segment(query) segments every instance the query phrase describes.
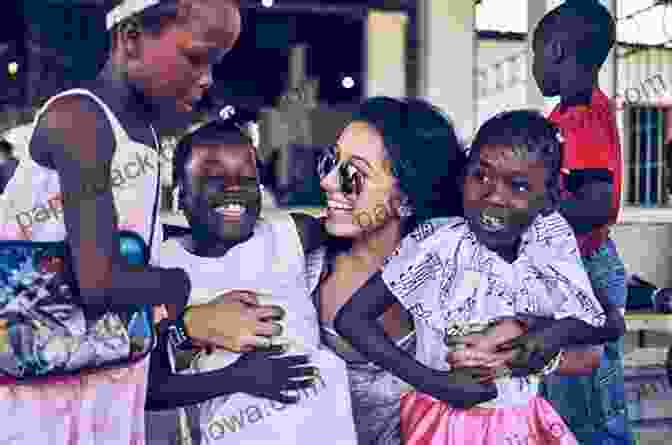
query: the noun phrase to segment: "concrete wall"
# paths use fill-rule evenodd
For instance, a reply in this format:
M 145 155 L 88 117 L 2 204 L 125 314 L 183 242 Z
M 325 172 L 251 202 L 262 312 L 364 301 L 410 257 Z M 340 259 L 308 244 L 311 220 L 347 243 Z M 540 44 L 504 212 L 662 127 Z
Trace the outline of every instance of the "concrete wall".
M 649 281 L 659 286 L 672 287 L 672 209 L 641 209 L 629 207 L 624 209 L 621 215 L 621 222 L 612 229 L 612 236 L 623 259 L 629 273 L 636 274 Z
M 524 82 L 505 89 L 500 90 L 489 95 L 478 99 L 477 120 L 477 128 L 481 126 L 486 120 L 503 111 L 525 108 L 530 107 L 525 99 L 526 86 Z

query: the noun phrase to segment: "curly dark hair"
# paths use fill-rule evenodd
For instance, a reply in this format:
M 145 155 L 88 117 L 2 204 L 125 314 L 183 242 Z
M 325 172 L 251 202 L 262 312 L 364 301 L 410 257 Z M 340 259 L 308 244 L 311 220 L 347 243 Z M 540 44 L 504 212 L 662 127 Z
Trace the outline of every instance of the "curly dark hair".
M 462 215 L 461 192 L 457 180 L 466 163 L 466 157 L 451 120 L 438 108 L 427 102 L 416 98 L 400 99 L 385 97 L 375 97 L 365 101 L 354 114 L 352 120 L 365 122 L 377 130 L 382 136 L 387 155 L 392 164 L 394 176 L 398 178 L 400 188 L 408 197 L 415 210 L 415 226 L 430 218 Z

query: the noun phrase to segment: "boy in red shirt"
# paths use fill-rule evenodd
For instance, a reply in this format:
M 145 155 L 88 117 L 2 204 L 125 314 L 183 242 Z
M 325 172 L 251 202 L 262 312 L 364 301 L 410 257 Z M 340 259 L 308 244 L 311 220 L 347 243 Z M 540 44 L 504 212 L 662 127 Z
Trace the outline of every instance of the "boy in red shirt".
M 606 309 L 620 319 L 624 313 L 627 293 L 625 267 L 609 235 L 611 225 L 616 222 L 620 207 L 622 175 L 622 158 L 615 117 L 608 98 L 598 87 L 598 73 L 615 41 L 615 23 L 608 10 L 596 0 L 567 1 L 544 16 L 535 30 L 533 44 L 533 74 L 542 93 L 545 97 L 561 96 L 561 101 L 548 118 L 561 128 L 565 140 L 563 170 L 564 193 L 558 209 L 574 229 L 586 268 L 596 295 Z M 632 445 L 633 439 L 626 412 L 622 361 L 623 337 L 617 341 L 607 342 L 598 368 L 589 376 L 552 376 L 544 381 L 543 394 L 563 417 L 582 445 Z

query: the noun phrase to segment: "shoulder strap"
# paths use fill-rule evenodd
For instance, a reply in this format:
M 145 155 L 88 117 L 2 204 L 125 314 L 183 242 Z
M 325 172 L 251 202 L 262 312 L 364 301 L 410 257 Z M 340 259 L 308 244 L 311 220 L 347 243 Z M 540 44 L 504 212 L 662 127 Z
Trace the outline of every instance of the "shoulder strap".
M 52 103 L 61 98 L 66 96 L 79 95 L 87 96 L 96 102 L 103 110 L 111 124 L 116 139 L 129 139 L 128 135 L 116 116 L 105 102 L 92 92 L 86 89 L 71 89 L 60 93 L 50 98 L 37 113 L 34 122 L 34 127 L 43 113 L 45 112 Z M 161 168 L 157 165 L 156 191 L 155 191 L 153 208 L 149 234 L 148 250 L 151 256 L 153 244 L 155 236 L 156 223 L 158 215 L 158 207 L 160 199 L 160 176 Z M 150 125 L 154 140 L 155 148 L 158 157 L 160 154 L 161 148 L 158 136 L 153 126 Z
M 305 261 L 303 249 L 295 222 L 289 213 L 285 211 L 279 211 L 272 214 L 268 219 L 274 234 L 274 242 L 277 248 L 276 254 L 273 259 L 273 264 L 274 270 L 282 269 L 287 271 L 294 270 L 303 272 L 305 269 Z
M 128 135 L 127 133 L 115 115 L 105 102 L 92 92 L 86 89 L 71 89 L 62 92 L 48 99 L 36 114 L 33 126 L 33 131 L 42 114 L 45 112 L 52 103 L 61 98 L 66 96 L 81 95 L 89 97 L 93 100 L 102 108 L 111 124 L 114 133 L 128 140 Z
M 158 207 L 160 199 L 160 186 L 161 178 L 160 174 L 161 170 L 161 166 L 157 164 L 156 189 L 154 203 L 152 213 L 152 217 L 150 227 L 148 248 L 150 260 L 151 259 L 152 249 L 155 236 L 156 222 L 158 214 Z M 154 138 L 155 147 L 157 152 L 157 159 L 160 152 L 161 148 L 159 139 L 154 127 L 150 125 L 151 130 Z

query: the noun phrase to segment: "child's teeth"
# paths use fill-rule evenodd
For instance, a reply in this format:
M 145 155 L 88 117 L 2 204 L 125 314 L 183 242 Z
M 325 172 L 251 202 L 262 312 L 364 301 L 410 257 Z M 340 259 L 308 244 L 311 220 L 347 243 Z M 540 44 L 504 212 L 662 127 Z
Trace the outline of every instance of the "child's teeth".
M 241 205 L 239 204 L 225 204 L 227 205 L 220 206 L 216 208 L 216 211 L 220 213 L 222 212 L 231 211 L 241 213 L 246 209 Z
M 482 223 L 489 226 L 493 228 L 499 228 L 503 226 L 503 220 L 500 218 L 493 216 L 485 214 L 482 214 L 481 217 Z

